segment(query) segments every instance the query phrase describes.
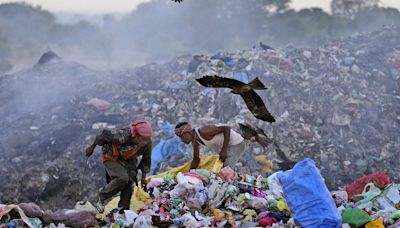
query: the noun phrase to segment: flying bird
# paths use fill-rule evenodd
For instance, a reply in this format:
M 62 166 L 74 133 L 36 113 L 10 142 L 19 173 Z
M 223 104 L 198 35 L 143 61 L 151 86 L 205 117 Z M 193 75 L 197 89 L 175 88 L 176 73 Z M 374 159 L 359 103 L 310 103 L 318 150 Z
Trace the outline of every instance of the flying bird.
M 241 132 L 242 137 L 254 143 L 254 142 L 258 142 L 261 146 L 266 147 L 273 143 L 273 140 L 268 137 L 264 132 L 263 130 L 250 124 L 246 123 L 245 124 L 239 123 L 239 125 Z
M 172 1 L 180 3 L 184 1 L 182 0 L 172 0 Z
M 275 122 L 275 119 L 267 109 L 262 99 L 254 90 L 263 90 L 267 89 L 261 81 L 257 78 L 247 84 L 235 79 L 227 78 L 214 75 L 215 76 L 205 76 L 196 80 L 202 85 L 206 87 L 223 88 L 231 88 L 231 93 L 238 94 L 243 98 L 248 108 L 253 114 L 257 118 L 269 122 Z
M 283 162 L 278 162 L 278 167 L 279 165 L 280 170 L 287 170 L 292 169 L 296 162 L 291 161 L 280 148 L 277 143 L 277 142 L 268 137 L 262 129 L 258 127 L 256 127 L 248 123 L 243 124 L 239 123 L 239 125 L 241 132 L 242 137 L 253 142 L 258 142 L 261 146 L 266 147 L 267 147 L 272 144 L 275 148 L 278 156 L 282 161 Z

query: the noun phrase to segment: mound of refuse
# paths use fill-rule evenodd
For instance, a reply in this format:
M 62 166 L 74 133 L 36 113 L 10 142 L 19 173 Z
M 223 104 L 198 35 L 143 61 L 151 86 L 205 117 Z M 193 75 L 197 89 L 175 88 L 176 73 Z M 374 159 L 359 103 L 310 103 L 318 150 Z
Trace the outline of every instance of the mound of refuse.
M 190 163 L 155 176 L 149 177 L 145 192 L 141 187 L 136 187 L 129 210 L 119 210 L 116 206 L 119 199 L 115 198 L 107 204 L 104 214 L 96 214 L 93 206 L 89 203 L 77 202 L 75 209 L 63 209 L 55 211 L 43 210 L 34 203 L 22 203 L 18 205 L 0 205 L 0 227 L 22 227 L 26 224 L 30 227 L 170 227 L 368 227 L 400 227 L 400 198 L 399 185 L 392 183 L 390 177 L 383 173 L 374 173 L 363 177 L 355 181 L 341 190 L 329 192 L 320 173 L 313 160 L 307 158 L 297 163 L 293 169 L 284 172 L 280 171 L 274 173 L 269 176 L 254 176 L 247 174 L 237 173 L 229 167 L 222 168 L 222 163 L 218 160 L 218 156 L 201 157 L 203 161 L 198 169 L 189 170 Z
M 105 184 L 104 172 L 99 159 L 99 151 L 86 163 L 84 148 L 92 142 L 97 130 L 102 127 L 114 129 L 125 127 L 137 118 L 146 118 L 152 123 L 154 130 L 154 146 L 173 136 L 162 128 L 184 120 L 190 120 L 196 128 L 206 124 L 225 123 L 238 130 L 238 123 L 248 122 L 263 129 L 275 143 L 267 148 L 262 148 L 256 144 L 251 145 L 235 169 L 242 173 L 266 176 L 278 170 L 276 150 L 283 151 L 292 161 L 299 161 L 306 157 L 311 157 L 319 168 L 329 189 L 337 189 L 366 174 L 382 171 L 392 177 L 394 182 L 399 183 L 400 158 L 397 154 L 400 148 L 399 84 L 400 72 L 400 26 L 387 26 L 368 34 L 359 34 L 327 44 L 323 47 L 314 49 L 288 47 L 281 49 L 265 49 L 258 47 L 234 53 L 223 52 L 193 56 L 181 56 L 161 64 L 150 64 L 133 69 L 123 69 L 116 71 L 96 71 L 79 64 L 57 57 L 55 61 L 47 61 L 16 73 L 0 77 L 0 100 L 2 104 L 0 111 L 0 167 L 4 174 L 0 181 L 0 198 L 3 203 L 34 202 L 46 209 L 72 208 L 77 200 L 96 200 L 98 188 Z M 277 121 L 271 124 L 260 121 L 249 112 L 241 98 L 223 89 L 202 88 L 194 79 L 202 76 L 215 74 L 248 82 L 257 76 L 269 89 L 259 93 Z M 163 153 L 165 160 L 159 160 L 154 172 L 158 173 L 187 162 L 191 157 L 191 148 L 184 147 Z M 174 140 L 173 145 L 179 144 L 179 140 Z

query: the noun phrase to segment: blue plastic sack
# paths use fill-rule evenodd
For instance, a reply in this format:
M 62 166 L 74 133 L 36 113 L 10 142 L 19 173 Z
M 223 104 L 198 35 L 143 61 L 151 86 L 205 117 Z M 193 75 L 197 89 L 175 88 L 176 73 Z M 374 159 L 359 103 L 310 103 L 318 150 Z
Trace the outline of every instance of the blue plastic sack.
M 329 228 L 340 228 L 342 224 L 342 219 L 327 188 L 321 175 L 313 160 L 307 158 L 302 161 L 297 163 L 292 170 L 280 173 L 277 176 L 282 186 L 283 192 L 288 206 L 291 211 L 296 224 L 308 228 L 320 227 Z
M 161 127 L 165 133 L 171 135 L 171 138 L 166 139 L 159 142 L 152 150 L 152 159 L 150 171 L 150 175 L 155 174 L 156 169 L 159 164 L 163 161 L 167 161 L 166 160 L 173 155 L 181 156 L 185 156 L 185 152 L 184 145 L 179 137 L 174 134 L 174 130 L 173 126 L 168 123 L 164 123 Z

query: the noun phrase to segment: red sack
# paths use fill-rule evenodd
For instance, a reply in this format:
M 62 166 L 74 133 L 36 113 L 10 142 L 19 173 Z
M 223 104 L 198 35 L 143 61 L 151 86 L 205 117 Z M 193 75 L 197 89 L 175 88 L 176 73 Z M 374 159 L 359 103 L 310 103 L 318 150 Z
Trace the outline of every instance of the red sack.
M 380 188 L 384 188 L 386 186 L 391 183 L 390 177 L 385 174 L 386 173 L 381 172 L 377 172 L 360 178 L 353 182 L 352 184 L 345 186 L 345 189 L 348 194 L 349 199 L 350 199 L 355 195 L 360 194 L 363 192 L 365 185 L 372 182 L 376 186 Z

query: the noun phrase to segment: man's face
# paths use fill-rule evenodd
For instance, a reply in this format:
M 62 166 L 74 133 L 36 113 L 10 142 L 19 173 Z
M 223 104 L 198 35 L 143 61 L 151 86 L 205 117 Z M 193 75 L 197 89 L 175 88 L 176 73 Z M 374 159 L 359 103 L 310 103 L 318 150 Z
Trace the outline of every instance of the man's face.
M 187 144 L 191 143 L 193 139 L 192 135 L 188 132 L 186 133 L 185 133 L 180 137 L 183 143 L 184 142 L 186 144 Z

